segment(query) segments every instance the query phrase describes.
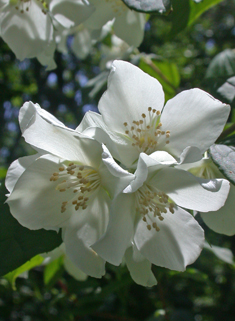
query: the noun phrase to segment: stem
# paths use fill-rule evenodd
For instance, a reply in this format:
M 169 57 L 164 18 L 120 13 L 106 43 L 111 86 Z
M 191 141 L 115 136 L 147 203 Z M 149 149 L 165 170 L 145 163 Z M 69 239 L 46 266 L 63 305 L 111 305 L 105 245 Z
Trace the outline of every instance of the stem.
M 221 134 L 216 141 L 216 143 L 217 143 L 223 139 L 227 137 L 227 136 L 235 131 L 235 124 L 232 125 L 221 133 Z

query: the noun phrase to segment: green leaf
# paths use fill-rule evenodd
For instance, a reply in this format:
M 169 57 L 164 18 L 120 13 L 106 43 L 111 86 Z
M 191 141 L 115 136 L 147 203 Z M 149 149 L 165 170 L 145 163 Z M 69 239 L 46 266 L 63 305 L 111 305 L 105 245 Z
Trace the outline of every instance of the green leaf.
M 151 76 L 155 78 L 162 84 L 164 92 L 165 92 L 165 99 L 166 101 L 171 98 L 175 96 L 176 92 L 177 89 L 180 83 L 180 75 L 176 64 L 170 62 L 166 60 L 158 59 L 151 59 L 147 57 L 142 57 L 139 62 L 139 66 L 140 68 Z
M 214 57 L 208 67 L 206 74 L 206 78 L 214 79 L 223 78 L 221 79 L 226 79 L 235 75 L 235 50 L 225 49 L 227 50 L 225 50 Z
M 46 266 L 44 270 L 44 277 L 43 275 L 44 280 L 44 284 L 50 287 L 51 286 L 52 286 L 61 275 L 64 271 L 64 256 L 62 255 L 48 264 Z
M 5 167 L 1 166 L 0 169 L 0 179 L 1 179 L 5 178 L 7 171 L 7 169 Z
M 1 185 L 0 190 L 0 258 L 1 256 L 0 265 L 0 275 L 4 275 L 14 270 L 38 254 L 50 251 L 57 247 L 62 243 L 61 234 L 54 231 L 48 231 L 43 229 L 37 230 L 30 230 L 20 225 L 16 219 L 10 214 L 9 210 L 8 205 L 4 204 L 5 199 L 4 195 L 6 191 Z
M 215 144 L 210 147 L 210 153 L 212 158 L 214 162 L 219 168 L 226 178 L 234 184 L 235 182 L 235 147 L 223 145 Z
M 235 50 L 227 49 L 220 53 L 214 57 L 209 65 L 206 73 L 205 80 L 214 96 L 227 102 L 233 106 L 235 106 Z
M 16 269 L 14 271 L 10 272 L 4 276 L 11 284 L 13 289 L 16 290 L 15 284 L 16 278 L 26 271 L 28 271 L 36 266 L 41 265 L 41 264 L 44 260 L 44 258 L 42 256 L 38 255 L 34 257 L 27 262 Z
M 203 0 L 199 1 L 197 0 L 193 0 L 195 1 L 190 1 L 190 12 L 189 17 L 188 26 L 191 26 L 200 16 L 202 14 L 209 9 L 219 3 L 225 0 Z
M 235 102 L 235 75 L 234 77 L 228 78 L 217 90 L 217 91 L 220 95 L 222 97 L 231 104 L 234 104 Z
M 129 8 L 139 12 L 152 13 L 156 13 L 158 12 L 162 14 L 165 13 L 169 13 L 169 12 L 171 9 L 171 0 L 122 0 Z
M 191 26 L 199 17 L 200 15 L 213 6 L 219 3 L 224 0 L 205 0 L 198 2 L 199 1 L 187 0 L 172 0 L 173 11 L 171 15 L 172 25 L 170 33 L 171 38 L 172 37 L 176 36 L 176 35 L 187 27 Z

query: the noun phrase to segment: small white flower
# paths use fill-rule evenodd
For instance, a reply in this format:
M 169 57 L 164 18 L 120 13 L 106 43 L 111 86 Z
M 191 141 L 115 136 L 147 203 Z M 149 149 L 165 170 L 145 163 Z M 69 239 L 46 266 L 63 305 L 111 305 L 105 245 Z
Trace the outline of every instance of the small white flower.
M 148 156 L 141 152 L 138 162 L 136 171 L 130 184 L 112 201 L 109 224 L 105 235 L 96 243 L 92 247 L 97 253 L 107 261 L 118 266 L 127 255 L 126 263 L 133 266 L 128 259 L 134 255 L 130 251 L 130 246 L 134 246 L 140 253 L 145 260 L 147 275 L 138 274 L 138 283 L 147 285 L 150 276 L 151 280 L 151 263 L 174 270 L 183 271 L 187 265 L 193 263 L 199 255 L 203 247 L 204 241 L 204 234 L 202 229 L 195 219 L 184 208 L 206 212 L 219 209 L 224 203 L 229 191 L 229 181 L 221 179 L 212 180 L 199 179 L 186 171 L 174 168 L 175 160 L 171 155 L 163 151 L 158 151 Z M 117 170 L 117 165 L 107 150 L 102 159 L 112 174 Z
M 19 60 L 36 57 L 42 64 L 47 65 L 49 69 L 55 68 L 55 64 L 53 58 L 55 47 L 55 29 L 60 28 L 69 28 L 82 22 L 92 13 L 93 8 L 81 0 L 45 0 L 41 1 L 35 0 L 0 0 L 0 33 L 2 38 L 9 46 Z
M 85 131 L 89 135 L 96 137 L 97 140 L 105 142 L 115 158 L 127 167 L 131 167 L 136 163 L 141 152 L 150 154 L 158 150 L 163 150 L 168 152 L 178 160 L 183 151 L 190 146 L 194 147 L 194 151 L 195 155 L 191 155 L 191 162 L 199 160 L 204 152 L 213 144 L 222 131 L 228 117 L 230 110 L 230 106 L 222 103 L 200 89 L 193 89 L 182 92 L 169 101 L 164 105 L 164 94 L 161 84 L 154 78 L 145 73 L 135 66 L 127 62 L 117 60 L 113 62 L 113 67 L 108 79 L 108 88 L 99 101 L 98 108 L 101 114 L 90 112 L 86 114 L 82 122 L 78 128 L 79 131 Z
M 115 173 L 116 177 L 112 176 L 102 161 L 102 146 L 94 140 L 83 136 L 77 132 L 66 127 L 54 117 L 33 103 L 29 102 L 24 104 L 20 111 L 19 118 L 21 129 L 26 142 L 39 152 L 35 155 L 21 158 L 13 163 L 8 170 L 6 181 L 6 186 L 10 193 L 7 200 L 12 214 L 22 225 L 30 229 L 38 229 L 42 228 L 57 231 L 62 227 L 62 235 L 66 248 L 66 252 L 75 265 L 88 275 L 100 277 L 105 273 L 104 266 L 105 262 L 89 247 L 104 234 L 108 221 L 110 198 L 122 190 L 128 183 L 133 175 L 121 170 Z
M 227 199 L 223 207 L 216 211 L 211 211 L 207 213 L 200 213 L 201 216 L 206 225 L 215 232 L 231 236 L 235 234 L 235 217 L 234 208 L 235 190 L 235 186 L 232 184 L 230 184 L 230 191 L 228 195 Z M 187 170 L 196 176 L 207 179 L 225 178 L 223 174 L 219 170 L 217 166 L 213 163 L 212 159 L 207 156 L 200 161 L 192 164 L 188 164 L 181 166 L 183 169 Z
M 143 13 L 139 13 L 129 9 L 121 0 L 92 0 L 88 1 L 95 7 L 94 13 L 85 21 L 85 25 L 89 29 L 100 29 L 109 21 L 114 20 L 113 28 L 115 35 L 123 40 L 131 46 L 138 47 L 141 43 L 143 39 L 144 35 L 145 16 Z

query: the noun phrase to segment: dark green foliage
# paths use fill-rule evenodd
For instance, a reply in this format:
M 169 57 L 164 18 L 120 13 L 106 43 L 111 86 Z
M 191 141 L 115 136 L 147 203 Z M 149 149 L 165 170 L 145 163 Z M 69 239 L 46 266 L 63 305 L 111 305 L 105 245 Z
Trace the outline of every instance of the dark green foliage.
M 1 199 L 0 222 L 0 258 L 1 256 L 0 265 L 0 275 L 2 276 L 15 269 L 36 255 L 40 253 L 48 252 L 59 246 L 62 242 L 60 233 L 52 231 L 47 231 L 43 229 L 34 231 L 28 229 L 19 224 L 17 220 L 13 218 L 9 211 L 8 204 L 2 205 L 3 201 L 3 194 L 5 191 L 5 189 L 1 188 Z

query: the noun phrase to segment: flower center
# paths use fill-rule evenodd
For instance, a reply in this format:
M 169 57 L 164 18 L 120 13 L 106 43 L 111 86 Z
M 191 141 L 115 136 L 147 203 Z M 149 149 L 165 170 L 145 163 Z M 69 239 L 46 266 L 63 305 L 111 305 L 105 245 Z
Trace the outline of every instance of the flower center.
M 200 177 L 206 179 L 212 179 L 216 178 L 221 177 L 221 173 L 219 173 L 218 169 L 211 159 L 203 159 L 202 164 L 197 167 L 190 168 L 189 171 L 190 172 L 195 176 Z
M 146 119 L 146 115 L 144 112 L 141 116 L 141 119 L 137 121 L 135 119 L 130 126 L 127 122 L 124 122 L 125 129 L 125 133 L 132 142 L 132 146 L 136 148 L 141 152 L 148 154 L 150 154 L 167 144 L 169 144 L 170 132 L 169 130 L 165 131 L 161 131 L 162 124 L 160 121 L 161 113 L 158 109 L 158 111 L 150 107 L 148 108 L 149 118 L 148 122 Z
M 68 166 L 64 163 L 58 168 L 58 172 L 53 173 L 51 177 L 50 176 L 50 181 L 57 182 L 56 190 L 60 192 L 64 192 L 70 189 L 73 193 L 69 200 L 62 202 L 61 209 L 61 213 L 65 212 L 67 207 L 70 205 L 74 205 L 76 210 L 81 209 L 83 210 L 87 208 L 87 203 L 91 195 L 100 185 L 100 177 L 97 171 L 93 168 L 89 166 L 78 165 L 72 162 L 68 164 Z
M 135 194 L 136 202 L 135 204 L 137 213 L 141 215 L 143 220 L 147 225 L 147 229 L 150 230 L 153 228 L 158 232 L 160 229 L 156 221 L 157 217 L 160 221 L 164 220 L 163 214 L 167 214 L 167 208 L 174 215 L 174 209 L 175 205 L 164 192 L 160 191 L 155 187 L 145 183 Z
M 22 14 L 29 11 L 30 6 L 33 0 L 10 0 L 10 3 L 15 6 L 15 9 L 20 11 Z M 48 9 L 48 5 L 46 1 L 47 0 L 36 0 L 40 6 L 41 8 L 42 6 L 42 11 L 45 15 L 46 14 Z
M 111 7 L 115 15 L 119 15 L 120 16 L 123 12 L 127 10 L 127 6 L 120 0 L 105 0 L 106 2 L 111 4 Z

